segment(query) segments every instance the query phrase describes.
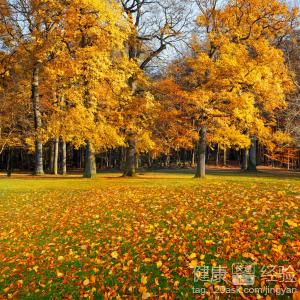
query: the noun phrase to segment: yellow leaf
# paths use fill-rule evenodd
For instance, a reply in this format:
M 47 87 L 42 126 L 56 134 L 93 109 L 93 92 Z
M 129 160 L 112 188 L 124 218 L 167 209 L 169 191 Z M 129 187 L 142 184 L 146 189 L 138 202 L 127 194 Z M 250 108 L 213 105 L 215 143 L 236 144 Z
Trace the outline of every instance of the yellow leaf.
M 196 258 L 197 254 L 196 253 L 192 253 L 189 257 L 191 259 L 192 259 Z
M 149 296 L 151 296 L 149 292 L 143 292 L 142 297 L 142 299 L 147 299 L 151 297 Z
M 37 272 L 39 267 L 38 266 L 34 266 L 33 269 L 36 273 Z
M 156 264 L 158 269 L 159 268 L 162 266 L 162 261 L 158 261 Z
M 286 223 L 290 226 L 296 228 L 294 227 L 298 227 L 298 224 L 292 220 L 286 220 Z
M 58 261 L 62 262 L 64 260 L 64 256 L 58 256 Z
M 198 261 L 196 260 L 192 260 L 189 265 L 190 268 L 194 268 L 197 267 L 198 263 Z
M 85 279 L 83 282 L 84 287 L 85 286 L 89 285 L 90 282 L 89 279 Z
M 102 264 L 106 261 L 104 261 L 98 258 L 96 258 L 95 261 L 97 264 Z
M 143 284 L 146 284 L 147 282 L 147 276 L 142 275 L 141 280 L 142 285 Z
M 117 251 L 113 251 L 111 254 L 112 257 L 116 259 L 118 258 L 118 252 Z
M 63 273 L 58 270 L 56 272 L 57 277 L 60 278 L 64 276 L 64 273 Z
M 206 245 L 213 245 L 214 244 L 213 240 L 205 240 Z

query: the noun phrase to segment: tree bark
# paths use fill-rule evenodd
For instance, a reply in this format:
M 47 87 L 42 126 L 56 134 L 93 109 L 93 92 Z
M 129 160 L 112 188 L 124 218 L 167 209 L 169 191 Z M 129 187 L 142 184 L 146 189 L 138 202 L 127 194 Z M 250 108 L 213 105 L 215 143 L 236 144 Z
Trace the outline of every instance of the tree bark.
M 206 127 L 202 127 L 200 130 L 199 135 L 199 139 L 197 147 L 197 164 L 195 178 L 204 178 L 206 174 L 205 166 L 206 150 L 206 139 L 207 129 Z
M 149 152 L 147 156 L 148 158 L 148 168 L 151 168 L 152 166 L 152 160 L 151 155 Z
M 128 146 L 126 150 L 126 155 L 125 166 L 123 176 L 126 177 L 134 177 L 136 174 L 135 162 L 136 152 L 136 146 L 135 135 L 133 134 L 129 134 L 128 141 Z
M 8 148 L 7 157 L 6 168 L 6 172 L 8 177 L 11 177 L 12 171 L 12 151 L 10 147 Z
M 193 148 L 192 152 L 191 165 L 191 167 L 194 167 L 195 165 L 195 151 Z
M 61 140 L 61 175 L 66 175 L 67 171 L 67 158 L 66 147 L 66 143 L 62 138 Z
M 227 162 L 227 150 L 228 149 L 224 148 L 224 154 L 223 161 L 223 165 L 226 166 Z
M 92 178 L 96 176 L 96 165 L 95 152 L 93 147 L 90 142 L 87 142 L 87 144 L 85 154 L 85 165 L 83 177 L 88 178 Z
M 170 167 L 170 155 L 169 152 L 166 156 L 165 161 L 165 167 L 168 168 Z M 177 157 L 178 159 L 178 156 Z
M 53 173 L 54 159 L 55 154 L 53 153 L 55 152 L 54 147 L 54 143 L 51 139 L 50 146 L 50 164 L 49 168 L 46 169 L 49 169 L 50 172 Z
M 257 171 L 257 167 L 256 169 L 257 163 L 256 153 L 257 151 L 257 146 L 256 144 L 257 140 L 256 136 L 253 136 L 251 139 L 251 146 L 249 152 L 249 162 L 247 170 L 250 171 Z
M 219 166 L 219 144 L 217 144 L 216 160 L 216 166 Z
M 241 169 L 245 171 L 248 169 L 249 153 L 249 149 L 247 148 L 245 149 L 243 149 L 242 152 L 242 162 Z
M 34 118 L 34 127 L 37 135 L 39 129 L 42 127 L 42 122 L 40 109 L 39 102 L 39 74 L 40 68 L 38 64 L 36 64 L 33 69 L 32 82 L 32 95 L 31 93 L 32 99 Z M 42 175 L 44 174 L 43 165 L 43 146 L 41 141 L 36 137 L 35 142 L 35 169 L 34 174 L 37 175 Z
M 53 174 L 56 175 L 58 174 L 58 158 L 59 144 L 59 140 L 60 139 L 56 138 L 54 140 L 54 151 L 53 168 Z

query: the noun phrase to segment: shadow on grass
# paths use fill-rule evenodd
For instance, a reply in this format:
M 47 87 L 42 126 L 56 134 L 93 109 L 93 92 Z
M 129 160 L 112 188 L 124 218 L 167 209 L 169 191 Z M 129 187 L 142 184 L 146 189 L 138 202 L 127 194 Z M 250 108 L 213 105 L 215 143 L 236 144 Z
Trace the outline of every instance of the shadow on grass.
M 154 169 L 137 171 L 137 176 L 133 177 L 123 177 L 121 170 L 100 170 L 97 174 L 96 179 L 107 179 L 130 180 L 141 179 L 145 180 L 158 179 L 193 179 L 195 170 L 191 168 L 187 169 L 179 168 L 175 169 Z M 208 167 L 207 174 L 208 177 L 233 177 L 256 178 L 292 179 L 300 179 L 300 172 L 293 172 L 280 169 L 262 168 L 257 171 L 243 171 L 236 168 L 228 168 L 224 169 L 220 168 L 214 168 Z M 72 171 L 66 175 L 58 175 L 46 174 L 38 177 L 28 173 L 13 173 L 11 177 L 7 177 L 4 173 L 0 174 L 0 179 L 9 179 L 13 180 L 24 179 L 33 180 L 31 179 L 42 180 L 79 180 L 88 181 L 94 179 L 88 179 L 83 177 L 81 171 Z

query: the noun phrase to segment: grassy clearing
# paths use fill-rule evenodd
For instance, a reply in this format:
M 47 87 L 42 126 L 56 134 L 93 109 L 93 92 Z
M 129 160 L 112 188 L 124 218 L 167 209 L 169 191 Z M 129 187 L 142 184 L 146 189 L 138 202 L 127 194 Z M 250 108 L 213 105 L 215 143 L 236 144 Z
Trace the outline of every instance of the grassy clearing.
M 263 174 L 253 175 L 230 173 L 212 173 L 204 180 L 194 180 L 189 173 L 147 173 L 135 179 L 117 178 L 121 174 L 113 173 L 100 174 L 96 179 L 88 180 L 73 176 L 62 178 L 49 177 L 34 179 L 29 176 L 16 179 L 0 179 L 0 298 L 45 299 L 78 298 L 82 297 L 99 299 L 114 297 L 156 298 L 161 297 L 177 298 L 208 297 L 221 287 L 232 287 L 231 268 L 233 263 L 255 264 L 256 274 L 255 286 L 296 287 L 300 283 L 267 282 L 262 275 L 261 268 L 268 265 L 292 266 L 295 270 L 299 270 L 300 246 L 299 210 L 300 196 L 300 179 L 296 177 Z M 193 270 L 194 266 L 208 266 L 211 278 L 212 267 L 227 267 L 226 274 L 221 282 L 205 280 L 194 281 Z M 194 295 L 192 287 L 205 288 L 206 296 Z M 243 291 L 239 291 L 234 297 L 244 297 Z

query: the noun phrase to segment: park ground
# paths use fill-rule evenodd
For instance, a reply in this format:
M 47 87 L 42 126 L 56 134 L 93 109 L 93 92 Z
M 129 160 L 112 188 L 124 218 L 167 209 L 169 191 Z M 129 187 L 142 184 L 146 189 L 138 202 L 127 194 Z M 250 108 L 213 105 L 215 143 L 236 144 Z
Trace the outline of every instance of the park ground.
M 300 175 L 281 172 L 262 172 L 250 174 L 233 171 L 217 171 L 211 170 L 205 180 L 193 179 L 191 171 L 179 172 L 175 171 L 144 173 L 133 179 L 121 178 L 119 173 L 101 173 L 93 180 L 84 179 L 77 175 L 63 177 L 45 176 L 37 179 L 25 174 L 12 176 L 10 180 L 0 175 L 0 299 L 76 299 L 80 298 L 97 299 L 159 299 L 190 299 L 194 298 L 237 299 L 286 299 L 299 297 L 300 281 Z M 262 288 L 273 287 L 279 291 L 287 291 L 283 296 L 267 294 L 262 290 L 253 290 L 248 294 L 244 287 L 223 295 L 225 288 L 232 288 L 233 272 L 232 266 L 252 266 L 255 280 L 253 287 Z M 275 266 L 271 271 L 270 265 Z

